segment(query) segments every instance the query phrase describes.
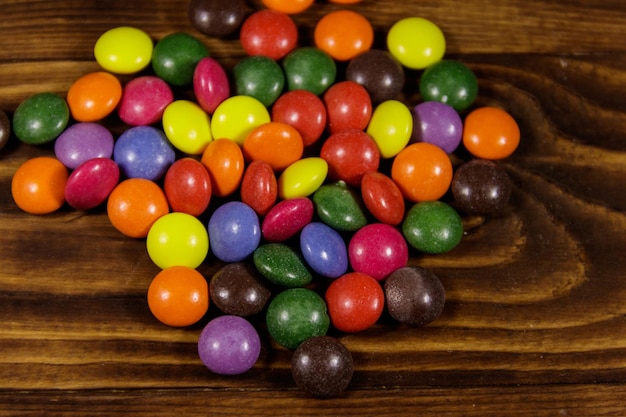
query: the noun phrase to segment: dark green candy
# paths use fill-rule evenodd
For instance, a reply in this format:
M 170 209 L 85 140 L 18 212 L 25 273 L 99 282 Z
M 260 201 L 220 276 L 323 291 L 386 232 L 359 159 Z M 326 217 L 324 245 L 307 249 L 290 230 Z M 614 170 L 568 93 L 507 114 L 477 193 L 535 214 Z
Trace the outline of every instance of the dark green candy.
M 292 288 L 279 293 L 269 304 L 266 315 L 266 324 L 270 335 L 275 342 L 289 349 L 295 349 L 304 341 L 312 337 L 325 335 L 328 330 L 330 322 L 325 301 L 318 294 L 311 290 L 303 288 Z
M 25 143 L 36 145 L 47 143 L 55 139 L 61 134 L 68 124 L 70 114 L 68 105 L 62 97 L 52 93 L 39 93 L 28 98 L 21 103 L 16 110 L 13 116 L 13 130 L 17 138 Z
M 336 78 L 337 70 L 335 62 L 330 55 L 320 49 L 313 47 L 302 47 L 296 49 L 291 52 L 284 58 L 282 63 L 286 78 L 288 90 L 306 90 L 318 95 L 322 94 L 325 90 L 333 84 Z
M 271 106 L 282 93 L 285 83 L 285 77 L 282 69 L 278 63 L 269 57 L 258 55 L 244 58 L 233 69 L 237 94 L 251 96 L 257 99 L 267 107 Z
M 315 192 L 312 199 L 316 208 L 316 212 L 321 221 L 338 231 L 356 231 L 367 224 L 367 219 L 359 200 L 354 191 L 350 189 L 344 181 L 335 182 L 337 183 L 324 185 Z
M 461 62 L 453 60 L 442 60 L 427 68 L 422 75 L 419 86 L 420 93 L 424 101 L 438 101 L 449 105 L 459 112 L 469 107 L 477 97 L 478 89 L 477 79 L 471 69 Z
M 181 32 L 177 32 L 168 35 L 158 41 L 153 50 L 152 65 L 155 74 L 170 84 L 176 86 L 184 86 L 191 85 L 193 81 L 193 77 L 196 65 L 201 59 L 209 56 L 209 52 L 207 48 L 200 40 L 189 34 Z
M 260 246 L 253 252 L 253 262 L 259 273 L 273 283 L 288 288 L 302 287 L 308 284 L 312 281 L 312 276 L 310 272 L 306 267 L 298 253 L 289 246 L 281 243 L 268 243 Z
M 444 202 L 438 201 L 426 201 L 417 203 L 409 210 L 402 225 L 402 232 L 409 244 L 418 250 L 427 253 L 434 254 L 446 252 L 452 250 L 461 240 L 463 233 L 463 227 L 461 218 L 454 208 Z

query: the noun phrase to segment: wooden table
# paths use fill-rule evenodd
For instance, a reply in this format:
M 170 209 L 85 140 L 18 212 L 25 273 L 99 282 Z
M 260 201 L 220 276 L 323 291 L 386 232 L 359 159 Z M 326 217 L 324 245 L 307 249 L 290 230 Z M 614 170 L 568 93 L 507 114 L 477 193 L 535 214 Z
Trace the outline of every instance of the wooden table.
M 65 208 L 51 215 L 33 216 L 21 212 L 11 200 L 10 179 L 20 163 L 34 156 L 54 154 L 51 146 L 19 145 L 14 137 L 0 154 L 0 414 L 6 415 L 273 415 L 551 416 L 623 416 L 626 412 L 626 119 L 626 3 L 620 0 L 538 1 L 429 1 L 365 0 L 354 8 L 369 18 L 376 29 L 378 47 L 391 23 L 409 15 L 423 16 L 439 24 L 448 39 L 447 56 L 467 63 L 479 78 L 480 92 L 476 105 L 501 105 L 518 120 L 523 135 L 519 150 L 504 163 L 516 186 L 509 208 L 500 217 L 465 218 L 466 236 L 453 252 L 432 257 L 414 253 L 410 262 L 434 269 L 444 282 L 448 300 L 442 317 L 427 327 L 413 328 L 385 321 L 363 333 L 339 336 L 353 354 L 356 368 L 350 389 L 337 399 L 319 401 L 296 389 L 289 371 L 290 352 L 272 345 L 262 330 L 263 350 L 254 370 L 235 378 L 212 375 L 197 358 L 196 343 L 201 325 L 188 329 L 171 329 L 154 320 L 146 306 L 146 289 L 157 270 L 147 255 L 144 241 L 125 238 L 110 225 L 104 208 L 84 213 Z M 97 37 L 112 26 L 127 25 L 141 27 L 156 40 L 173 31 L 186 31 L 202 38 L 213 54 L 229 68 L 244 54 L 237 39 L 220 40 L 203 37 L 189 24 L 186 1 L 171 0 L 29 1 L 1 1 L 0 6 L 0 108 L 10 114 L 27 95 L 49 91 L 64 94 L 75 78 L 97 69 L 92 50 Z M 321 1 L 304 14 L 295 16 L 306 44 L 316 20 L 337 6 Z M 407 104 L 416 104 L 415 86 L 420 73 L 408 72 Z M 200 269 L 208 278 L 220 265 L 210 259 Z

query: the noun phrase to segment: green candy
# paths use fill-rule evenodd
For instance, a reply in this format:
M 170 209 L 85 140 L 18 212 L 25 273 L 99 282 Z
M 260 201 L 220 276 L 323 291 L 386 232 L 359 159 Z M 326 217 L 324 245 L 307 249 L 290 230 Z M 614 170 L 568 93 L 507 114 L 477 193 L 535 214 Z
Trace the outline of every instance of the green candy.
M 294 50 L 285 57 L 282 64 L 286 76 L 287 86 L 289 91 L 298 90 L 306 90 L 311 92 L 316 95 L 320 95 L 335 82 L 337 71 L 335 62 L 330 55 L 318 48 L 314 47 L 302 47 Z
M 253 262 L 259 273 L 273 283 L 280 286 L 288 288 L 302 287 L 308 284 L 312 281 L 312 276 L 310 272 L 304 264 L 301 258 L 295 250 L 285 244 L 279 243 L 268 243 L 260 246 L 253 252 Z
M 452 250 L 462 240 L 463 230 L 462 220 L 458 213 L 449 205 L 440 201 L 426 201 L 415 204 L 408 212 L 402 225 L 402 232 L 409 244 L 418 250 L 427 253 L 434 254 L 446 252 Z
M 356 231 L 363 227 L 367 224 L 367 218 L 362 208 L 361 202 L 355 192 L 343 181 L 335 182 L 337 183 L 324 185 L 315 192 L 312 199 L 316 208 L 316 212 L 322 222 L 338 231 Z
M 245 95 L 253 97 L 257 99 L 267 107 L 271 106 L 282 93 L 285 83 L 285 77 L 282 69 L 278 63 L 269 57 L 258 55 L 244 58 L 234 67 L 233 71 L 235 78 L 236 93 L 239 95 Z
M 200 40 L 189 34 L 181 32 L 177 32 L 168 35 L 158 41 L 154 48 L 152 58 L 152 67 L 156 75 L 173 86 L 185 86 L 192 85 L 195 68 L 197 64 L 201 59 L 209 56 L 209 52 L 207 48 Z
M 279 293 L 269 304 L 266 314 L 266 324 L 270 335 L 275 342 L 289 349 L 295 349 L 304 341 L 312 337 L 325 335 L 328 330 L 330 323 L 326 304 L 323 298 L 313 291 L 305 288 L 292 288 Z
M 21 103 L 16 110 L 13 116 L 13 130 L 17 138 L 23 142 L 34 145 L 38 145 L 50 142 L 57 138 L 64 130 L 68 123 L 70 114 L 68 105 L 62 97 L 52 93 L 39 93 L 28 98 Z
M 478 83 L 473 71 L 462 62 L 453 60 L 442 60 L 437 63 L 432 65 L 425 70 L 420 80 L 419 87 L 420 93 L 424 101 L 438 101 L 449 105 L 458 111 L 466 110 L 476 99 L 478 91 Z

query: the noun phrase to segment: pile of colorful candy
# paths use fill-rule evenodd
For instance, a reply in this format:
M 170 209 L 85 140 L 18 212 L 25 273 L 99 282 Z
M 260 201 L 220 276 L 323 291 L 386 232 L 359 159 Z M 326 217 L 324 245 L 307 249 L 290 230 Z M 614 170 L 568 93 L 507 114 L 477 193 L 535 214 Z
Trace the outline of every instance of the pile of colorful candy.
M 44 156 L 27 161 L 16 171 L 12 183 L 13 199 L 22 210 L 35 214 L 51 213 L 66 204 L 81 211 L 105 205 L 112 225 L 128 237 L 145 239 L 148 255 L 161 270 L 146 293 L 153 316 L 169 326 L 190 326 L 206 316 L 210 300 L 223 314 L 207 323 L 199 337 L 198 351 L 203 364 L 218 374 L 240 374 L 254 367 L 262 345 L 258 331 L 247 318 L 265 311 L 265 326 L 273 342 L 293 351 L 292 372 L 297 385 L 318 398 L 336 395 L 346 388 L 352 376 L 352 357 L 339 340 L 325 336 L 330 325 L 342 332 L 363 332 L 379 320 L 385 306 L 390 316 L 403 324 L 424 325 L 438 318 L 444 306 L 445 291 L 434 272 L 407 265 L 410 249 L 434 255 L 451 250 L 462 240 L 463 223 L 456 209 L 481 216 L 503 210 L 512 190 L 506 172 L 494 161 L 509 156 L 519 144 L 520 130 L 510 114 L 493 106 L 470 109 L 477 95 L 477 81 L 470 69 L 459 61 L 444 60 L 445 40 L 440 28 L 425 18 L 405 17 L 388 29 L 387 50 L 372 50 L 374 32 L 367 18 L 350 9 L 326 14 L 315 28 L 314 45 L 298 46 L 298 31 L 290 15 L 311 6 L 312 1 L 264 1 L 267 8 L 245 17 L 241 1 L 192 1 L 189 8 L 192 23 L 207 36 L 225 36 L 240 28 L 240 42 L 248 55 L 228 73 L 198 38 L 186 33 L 172 33 L 154 43 L 148 34 L 134 27 L 118 27 L 105 32 L 95 43 L 94 54 L 103 71 L 86 74 L 73 83 L 65 99 L 52 93 L 38 93 L 25 100 L 12 115 L 15 135 L 26 144 L 54 143 L 55 158 Z M 421 102 L 411 108 L 400 99 L 405 82 L 405 67 L 420 71 Z M 128 127 L 116 140 L 102 121 L 115 115 Z M 460 145 L 476 158 L 454 169 L 450 156 Z M 225 264 L 209 281 L 196 268 L 216 260 Z M 191 91 L 195 100 L 176 97 L 178 91 Z M 347 63 L 345 75 L 337 74 L 337 62 Z M 119 75 L 137 75 L 122 86 Z

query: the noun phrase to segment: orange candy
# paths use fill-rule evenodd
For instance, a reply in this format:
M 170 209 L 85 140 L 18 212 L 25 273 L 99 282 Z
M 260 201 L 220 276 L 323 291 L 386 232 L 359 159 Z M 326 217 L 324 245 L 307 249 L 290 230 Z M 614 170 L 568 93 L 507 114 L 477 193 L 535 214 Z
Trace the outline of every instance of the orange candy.
M 207 282 L 203 275 L 195 269 L 184 266 L 174 266 L 163 270 L 154 277 L 148 289 L 147 296 L 148 305 L 151 312 L 160 322 L 173 327 L 182 327 L 191 325 L 199 321 L 207 311 L 209 306 L 209 291 Z
M 113 75 L 109 73 L 100 71 L 87 74 L 81 77 L 72 84 L 67 94 L 67 102 L 73 118 L 78 121 L 83 122 L 92 122 L 100 120 L 109 115 L 117 107 L 122 95 L 122 87 L 120 81 Z
M 512 154 L 518 146 L 520 141 L 520 130 L 518 125 L 514 118 L 508 113 L 500 108 L 492 107 L 481 107 L 471 112 L 467 115 L 464 123 L 463 138 L 462 140 L 465 147 L 471 154 L 479 158 L 494 160 L 506 158 Z
M 109 220 L 116 229 L 125 235 L 134 238 L 145 238 L 152 224 L 159 218 L 169 212 L 169 207 L 164 191 L 154 182 L 146 179 L 138 178 L 131 178 L 123 181 L 114 188 L 109 197 L 107 203 L 107 212 Z
M 270 9 L 288 14 L 296 14 L 302 12 L 311 6 L 314 2 L 314 0 L 262 0 L 263 5 Z
M 58 160 L 51 157 L 43 156 L 31 159 L 22 164 L 14 174 L 11 185 L 11 190 L 14 201 L 21 210 L 31 214 L 46 214 L 51 213 L 61 208 L 65 201 L 65 186 L 69 175 L 65 166 Z
M 452 180 L 453 172 L 452 164 L 447 154 L 439 147 L 430 143 L 420 142 L 409 145 L 396 155 L 392 164 L 391 176 L 398 186 L 406 199 L 415 202 L 437 200 L 443 196 L 449 188 Z
M 327 14 L 320 19 L 317 24 L 314 33 L 314 40 L 316 46 L 329 54 L 330 56 L 339 61 L 347 61 L 364 52 L 370 49 L 372 45 L 374 37 L 374 33 L 373 28 L 369 21 L 361 14 L 348 10 L 338 10 Z
M 222 138 L 211 141 L 204 151 L 201 158 L 201 162 L 209 171 L 212 183 L 212 193 L 219 197 L 224 197 L 236 192 L 242 180 L 244 169 L 244 158 L 243 153 L 240 147 L 235 141 L 225 138 Z
M 261 125 L 252 130 L 247 136 L 243 144 L 243 149 L 244 157 L 249 161 L 261 160 L 269 164 L 274 171 L 280 171 L 301 158 L 304 147 L 302 138 L 297 129 L 285 123 L 279 122 L 270 122 Z

